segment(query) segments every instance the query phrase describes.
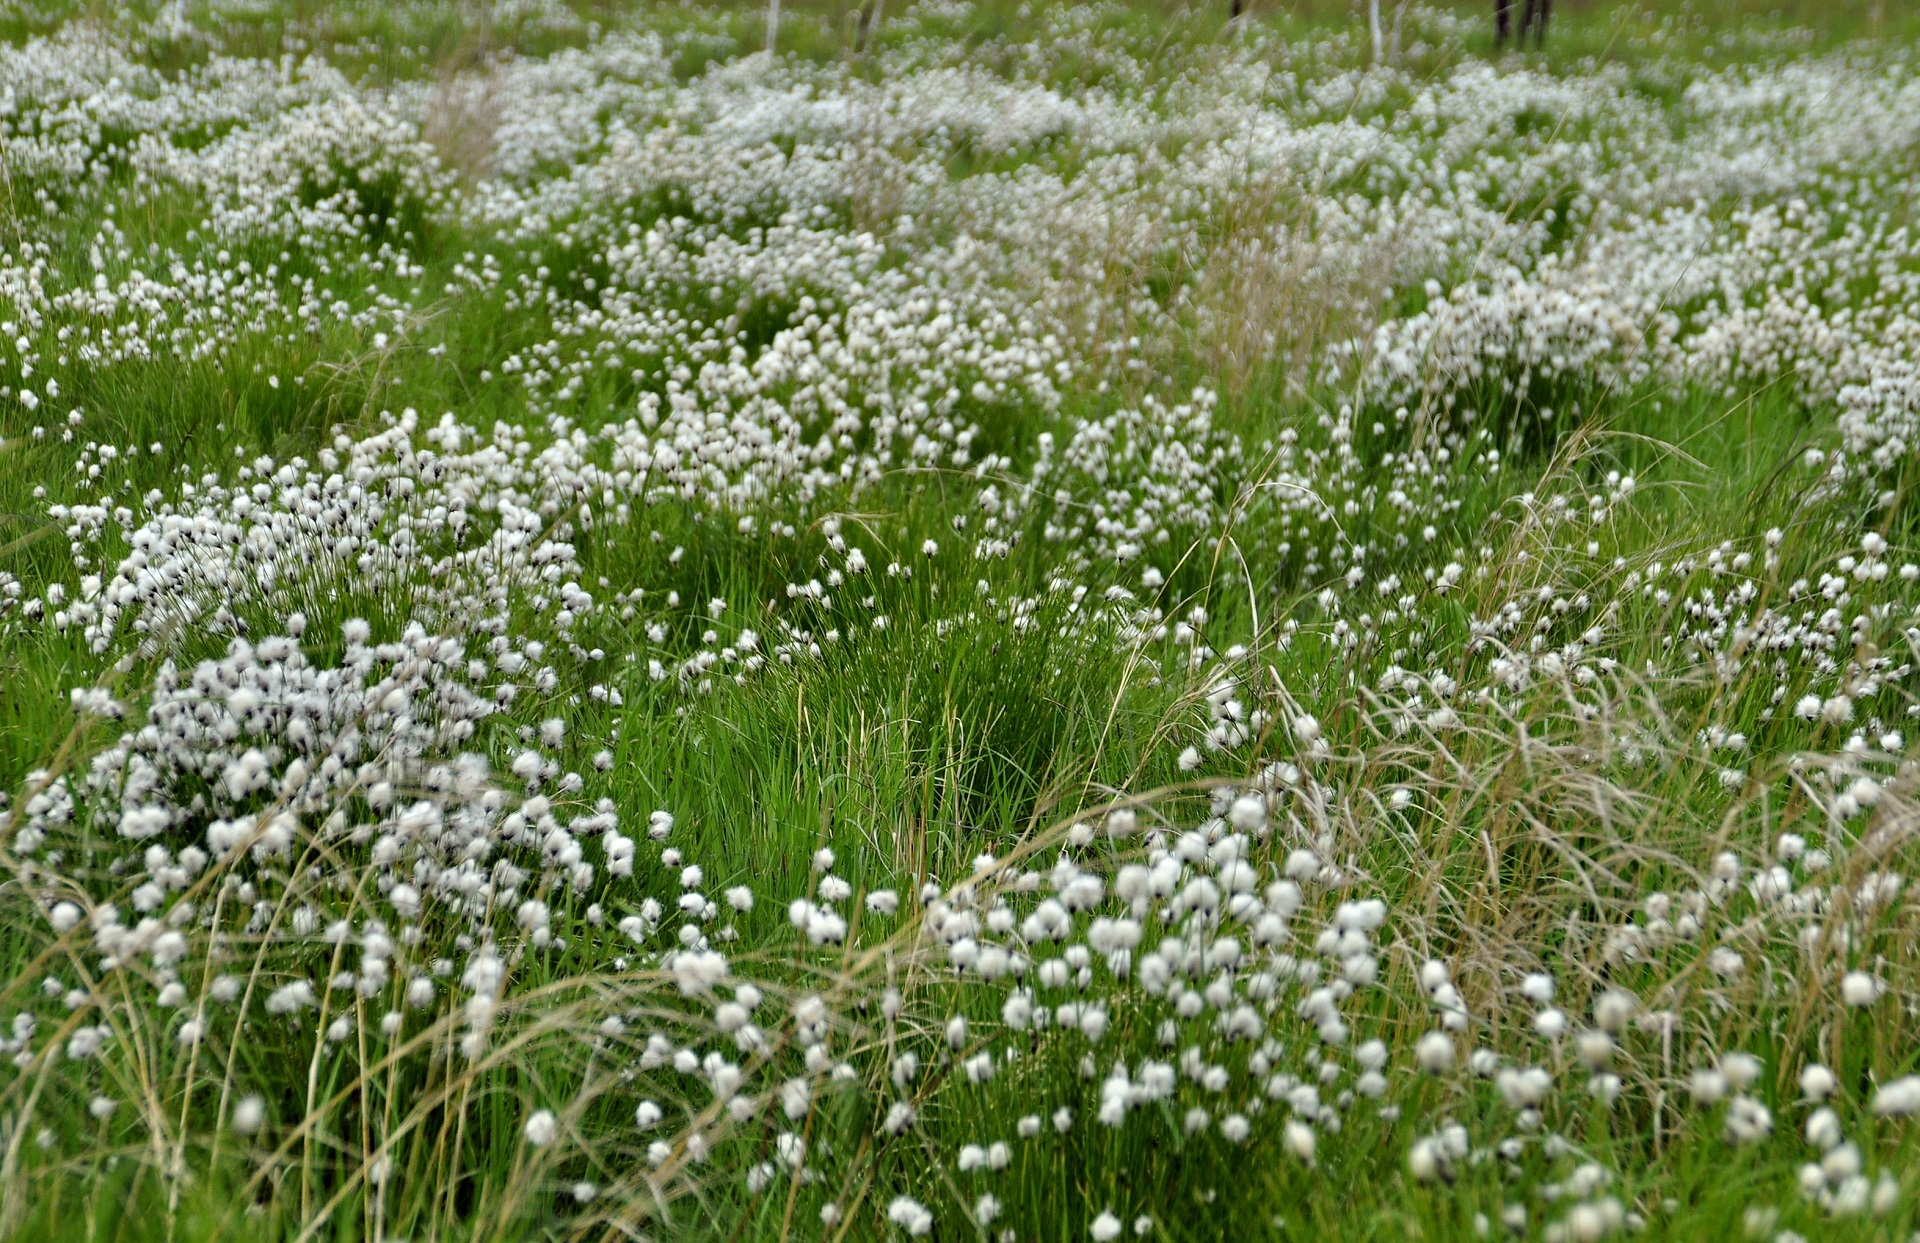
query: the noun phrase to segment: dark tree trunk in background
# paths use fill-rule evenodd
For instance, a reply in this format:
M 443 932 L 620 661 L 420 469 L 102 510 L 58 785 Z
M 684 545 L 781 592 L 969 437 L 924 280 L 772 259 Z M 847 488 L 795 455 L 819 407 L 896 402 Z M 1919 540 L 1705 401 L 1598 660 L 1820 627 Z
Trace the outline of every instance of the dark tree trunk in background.
M 869 0 L 858 11 L 855 43 L 854 48 L 855 54 L 861 54 L 866 51 L 871 40 L 875 35 L 881 0 Z
M 1537 45 L 1543 47 L 1551 6 L 1551 0 L 1522 0 L 1522 11 L 1519 32 L 1519 43 L 1523 46 L 1530 31 L 1534 34 Z M 1503 46 L 1511 32 L 1511 12 L 1513 0 L 1495 0 L 1496 47 Z
M 1523 44 L 1530 29 L 1534 31 L 1536 44 L 1543 47 L 1552 0 L 1524 0 L 1519 36 Z

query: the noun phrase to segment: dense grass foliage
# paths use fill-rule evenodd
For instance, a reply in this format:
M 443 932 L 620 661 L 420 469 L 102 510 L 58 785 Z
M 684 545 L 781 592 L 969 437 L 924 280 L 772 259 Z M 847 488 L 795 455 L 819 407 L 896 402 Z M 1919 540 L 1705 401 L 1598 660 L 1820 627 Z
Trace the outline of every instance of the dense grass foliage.
M 1387 4 L 1377 55 L 1361 5 L 1012 4 L 1005 0 L 784 4 L 776 29 L 759 5 L 273 1 L 0 7 L 0 1235 L 34 1239 L 1460 1238 L 1909 1239 L 1920 1224 L 1920 912 L 1905 882 L 1917 863 L 1920 352 L 1920 26 L 1895 4 L 1560 5 L 1546 50 L 1496 51 L 1484 5 Z

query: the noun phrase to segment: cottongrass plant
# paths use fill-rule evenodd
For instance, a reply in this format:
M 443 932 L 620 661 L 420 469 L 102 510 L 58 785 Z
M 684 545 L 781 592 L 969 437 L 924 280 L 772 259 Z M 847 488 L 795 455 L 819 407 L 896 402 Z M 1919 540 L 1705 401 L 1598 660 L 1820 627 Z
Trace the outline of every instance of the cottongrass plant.
M 35 773 L 9 845 L 14 887 L 40 911 L 32 974 L 66 1014 L 13 1025 L 14 1065 L 46 1116 L 86 1110 L 177 1198 L 190 1170 L 226 1160 L 253 1200 L 269 1187 L 311 1225 L 348 1209 L 378 1232 L 405 1153 L 413 1214 L 450 1215 L 462 1169 L 497 1152 L 511 1173 L 478 1211 L 503 1225 L 560 1203 L 576 1230 L 623 1229 L 717 1211 L 839 1224 L 877 1212 L 910 1236 L 937 1220 L 1018 1230 L 1017 1210 L 993 1191 L 1091 1127 L 1106 1151 L 1130 1137 L 1216 1144 L 1230 1163 L 1334 1161 L 1348 1131 L 1368 1146 L 1412 1130 L 1404 1168 L 1417 1185 L 1497 1167 L 1507 1217 L 1548 1216 L 1553 1237 L 1588 1238 L 1645 1221 L 1609 1189 L 1680 1136 L 1706 1129 L 1731 1146 L 1780 1142 L 1806 1119 L 1799 1192 L 1836 1216 L 1890 1212 L 1902 1193 L 1897 1169 L 1867 1162 L 1877 1133 L 1920 1107 L 1914 1080 L 1897 1076 L 1914 966 L 1896 859 L 1914 818 L 1900 762 L 1875 745 L 1798 756 L 1725 803 L 1717 829 L 1680 805 L 1715 767 L 1649 712 L 1688 693 L 1632 677 L 1552 679 L 1524 699 L 1409 725 L 1402 696 L 1360 697 L 1322 725 L 1275 684 L 1243 686 L 1280 756 L 1240 781 L 1196 780 L 1068 818 L 915 893 L 853 889 L 824 845 L 800 895 L 711 885 L 670 811 L 628 836 L 614 811 L 567 796 L 576 778 L 496 782 L 482 759 L 452 753 L 475 706 L 454 646 L 421 633 L 370 648 L 354 624 L 336 667 L 315 670 L 293 637 L 273 637 L 160 679 L 145 728 L 96 756 L 81 781 Z M 74 880 L 74 862 L 123 841 L 94 889 Z M 750 941 L 737 926 L 769 904 L 786 916 Z M 16 1192 L 63 1173 L 30 1161 L 12 1171 Z
M 31 526 L 0 548 L 0 638 L 10 702 L 1 773 L 0 1231 L 16 1237 L 1210 1237 L 1306 1231 L 1434 1236 L 1901 1237 L 1913 1222 L 1915 729 L 1920 573 L 1910 536 L 1915 350 L 1911 50 L 1866 42 L 1819 52 L 1767 25 L 1720 34 L 1730 66 L 1634 33 L 1635 60 L 1481 61 L 1459 17 L 1410 5 L 1395 63 L 1374 65 L 1349 30 L 1081 6 L 921 4 L 888 13 L 856 55 L 802 8 L 766 56 L 754 14 L 652 7 L 605 25 L 559 6 L 489 5 L 479 34 L 430 5 L 26 17 L 0 53 L 0 143 L 13 233 L 0 247 L 0 491 Z

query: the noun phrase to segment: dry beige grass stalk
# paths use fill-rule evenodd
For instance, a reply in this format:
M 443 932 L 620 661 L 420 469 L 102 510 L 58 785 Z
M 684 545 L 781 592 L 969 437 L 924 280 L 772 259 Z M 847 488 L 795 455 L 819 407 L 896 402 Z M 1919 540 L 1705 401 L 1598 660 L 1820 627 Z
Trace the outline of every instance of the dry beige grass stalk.
M 422 124 L 422 136 L 433 148 L 443 168 L 456 174 L 468 188 L 487 176 L 493 167 L 500 114 L 497 81 L 497 68 L 487 27 L 481 25 L 453 49 L 438 68 Z

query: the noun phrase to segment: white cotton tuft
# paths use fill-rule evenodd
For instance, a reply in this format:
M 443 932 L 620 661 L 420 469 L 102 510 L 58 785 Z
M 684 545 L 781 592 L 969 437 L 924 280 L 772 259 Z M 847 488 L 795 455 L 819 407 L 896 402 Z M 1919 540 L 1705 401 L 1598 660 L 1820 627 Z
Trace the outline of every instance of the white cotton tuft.
M 265 1120 L 265 1101 L 260 1095 L 246 1095 L 235 1104 L 231 1114 L 232 1129 L 238 1134 L 245 1136 L 251 1136 L 260 1130 Z
M 933 1227 L 933 1218 L 930 1212 L 916 1200 L 906 1196 L 898 1196 L 888 1205 L 887 1216 L 889 1221 L 898 1226 L 909 1236 L 916 1237 L 927 1235 Z

